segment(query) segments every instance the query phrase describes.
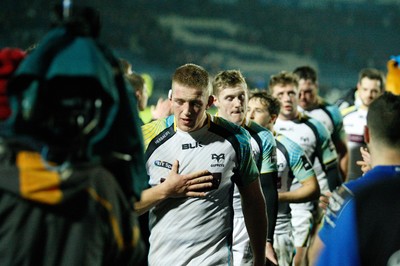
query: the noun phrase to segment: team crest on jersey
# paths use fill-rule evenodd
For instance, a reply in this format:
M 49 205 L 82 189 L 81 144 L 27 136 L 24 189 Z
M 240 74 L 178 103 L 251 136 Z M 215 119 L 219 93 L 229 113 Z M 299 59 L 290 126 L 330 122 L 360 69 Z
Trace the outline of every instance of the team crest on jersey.
M 165 168 L 170 169 L 172 169 L 172 164 L 164 161 L 158 160 L 157 159 L 154 163 L 156 166 Z
M 282 172 L 284 170 L 285 166 L 285 164 L 283 163 L 278 163 L 277 165 L 278 171 Z
M 211 167 L 224 167 L 225 154 L 223 153 L 221 154 L 213 154 L 211 155 L 211 159 L 215 162 L 217 162 L 212 164 L 211 163 Z

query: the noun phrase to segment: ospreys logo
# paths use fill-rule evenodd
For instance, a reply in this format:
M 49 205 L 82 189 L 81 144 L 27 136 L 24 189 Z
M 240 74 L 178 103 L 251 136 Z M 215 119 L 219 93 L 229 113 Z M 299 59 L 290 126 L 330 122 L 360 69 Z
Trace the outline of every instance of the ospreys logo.
M 216 162 L 216 163 L 211 164 L 211 167 L 224 167 L 225 154 L 221 153 L 223 154 L 212 154 L 211 157 L 213 158 L 210 158 Z
M 285 164 L 284 163 L 281 163 L 277 164 L 278 171 L 282 172 L 284 170 L 285 166 Z

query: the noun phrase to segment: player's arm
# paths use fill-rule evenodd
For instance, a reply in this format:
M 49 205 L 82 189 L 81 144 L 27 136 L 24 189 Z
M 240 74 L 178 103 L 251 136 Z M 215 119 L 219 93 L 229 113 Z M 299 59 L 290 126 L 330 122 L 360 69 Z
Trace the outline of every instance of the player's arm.
M 139 215 L 144 213 L 164 200 L 173 197 L 183 197 L 187 196 L 194 197 L 200 197 L 205 196 L 205 192 L 201 192 L 212 186 L 212 182 L 213 176 L 209 171 L 205 170 L 185 175 L 178 175 L 179 162 L 175 161 L 169 174 L 165 179 L 165 181 L 156 186 L 147 189 L 142 192 L 140 201 L 134 203 L 135 210 Z
M 349 166 L 349 153 L 346 153 L 341 159 L 339 163 L 340 163 L 340 167 L 341 171 L 343 174 L 343 181 L 345 184 L 348 180 L 348 176 L 347 175 Z M 347 145 L 346 146 L 347 148 Z
M 340 176 L 339 169 L 338 165 L 336 160 L 324 165 L 325 166 L 325 173 L 327 178 L 328 184 L 330 191 L 332 191 L 339 187 L 342 183 Z
M 324 167 L 324 171 L 326 175 L 327 180 L 330 191 L 334 190 L 342 184 L 341 175 L 339 169 L 337 157 L 337 153 L 332 140 L 328 132 L 325 128 L 325 131 L 319 131 L 320 135 L 321 144 L 321 148 L 320 150 L 322 154 L 319 155 L 322 160 Z
M 332 191 L 341 185 L 342 181 L 341 176 L 339 173 L 338 156 L 329 131 L 322 123 L 314 119 L 310 120 L 310 121 L 314 126 L 317 131 L 313 131 L 318 141 L 316 150 L 318 158 L 322 165 L 327 178 L 328 184 L 330 191 Z
M 348 150 L 347 147 L 346 140 L 346 136 L 345 132 L 343 128 L 343 119 L 341 114 L 339 110 L 335 107 L 330 107 L 333 119 L 334 129 L 333 134 L 332 132 L 331 138 L 335 147 L 336 151 L 338 155 L 339 170 L 342 178 L 342 181 L 346 179 L 347 173 L 346 158 Z
M 344 140 L 340 138 L 338 138 L 333 140 L 336 150 L 338 154 L 338 158 L 339 166 L 340 173 L 342 177 L 342 180 L 345 180 L 347 175 L 347 169 L 346 165 L 347 161 L 346 155 L 347 157 L 347 146 Z
M 242 205 L 242 209 L 247 230 L 249 235 L 251 246 L 253 251 L 254 259 L 254 265 L 265 266 L 265 247 L 267 232 L 267 220 L 265 204 L 265 200 L 261 190 L 260 182 L 258 178 L 252 182 L 248 185 L 244 186 L 238 186 L 241 195 Z
M 281 192 L 279 194 L 279 201 L 281 202 L 298 203 L 306 202 L 317 199 L 319 197 L 320 191 L 317 179 L 316 179 L 315 175 L 312 175 L 312 176 L 300 182 L 302 186 L 297 189 L 293 191 Z
M 266 257 L 271 261 L 277 264 L 276 254 L 273 248 L 273 239 L 276 223 L 278 208 L 278 202 L 277 179 L 277 172 L 270 173 L 265 173 L 260 175 L 260 180 L 262 191 L 266 201 L 267 213 L 268 222 L 267 235 L 267 241 L 265 249 Z
M 260 171 L 260 181 L 263 194 L 266 201 L 268 223 L 267 236 L 267 242 L 271 245 L 267 245 L 266 251 L 267 255 L 273 253 L 270 247 L 274 246 L 273 245 L 273 238 L 275 229 L 278 210 L 278 190 L 277 186 L 278 180 L 277 157 L 276 152 L 277 146 L 276 141 L 273 135 L 269 130 L 264 130 L 262 138 L 263 142 L 262 149 L 262 161 Z
M 271 173 L 264 173 L 260 175 L 260 181 L 263 194 L 266 201 L 267 210 L 268 224 L 267 241 L 273 244 L 273 237 L 276 223 L 276 219 L 278 210 L 278 203 L 277 180 L 277 172 L 273 172 Z

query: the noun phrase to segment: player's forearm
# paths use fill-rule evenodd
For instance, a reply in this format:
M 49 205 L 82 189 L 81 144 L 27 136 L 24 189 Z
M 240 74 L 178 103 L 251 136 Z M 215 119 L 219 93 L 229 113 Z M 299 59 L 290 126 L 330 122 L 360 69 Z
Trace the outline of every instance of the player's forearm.
M 339 168 L 336 162 L 332 162 L 334 163 L 330 163 L 329 166 L 326 166 L 326 171 L 325 169 L 326 177 L 328 182 L 329 190 L 332 191 L 333 191 L 342 184 L 341 176 L 339 172 Z
M 245 221 L 246 225 L 249 236 L 254 257 L 254 265 L 264 265 L 265 261 L 265 248 L 267 232 L 267 220 L 265 212 L 265 204 L 253 202 L 254 203 L 247 204 L 251 206 L 244 207 L 244 211 L 246 208 Z
M 302 182 L 302 186 L 295 190 L 286 192 L 281 192 L 278 194 L 279 200 L 280 202 L 297 203 L 307 202 L 309 201 L 318 199 L 320 192 L 318 182 L 315 176 L 313 176 Z
M 293 191 L 283 192 L 278 193 L 279 198 L 279 202 L 297 203 L 301 203 L 306 202 L 317 199 L 319 195 L 319 187 L 318 189 L 314 189 L 310 187 L 300 187 L 300 188 Z
M 267 218 L 265 208 L 265 201 L 263 196 L 259 184 L 258 180 L 252 183 L 244 194 L 241 191 L 242 199 L 242 208 L 245 220 L 246 227 L 249 235 L 251 246 L 253 251 L 254 259 L 254 265 L 265 266 L 265 248 L 267 232 Z
M 341 180 L 343 181 L 346 179 L 347 171 L 347 167 L 345 167 L 344 159 L 345 161 L 346 159 L 345 158 L 347 155 L 347 147 L 344 140 L 340 139 L 338 139 L 334 141 L 334 143 L 338 156 L 338 162 L 339 172 L 341 176 Z
M 166 192 L 162 184 L 158 185 L 150 188 L 143 191 L 141 195 L 141 200 L 137 202 L 135 202 L 134 207 L 136 212 L 140 215 L 146 212 L 150 209 L 155 206 L 159 203 L 164 200 L 168 197 Z
M 339 163 L 340 167 L 341 174 L 342 172 L 343 183 L 344 183 L 348 181 L 347 178 L 349 160 L 348 153 L 347 153 L 340 159 Z
M 267 241 L 273 244 L 273 237 L 275 229 L 278 209 L 278 202 L 277 179 L 277 172 L 273 172 L 271 173 L 261 174 L 260 177 L 261 186 L 264 196 L 266 202 L 267 212 L 268 223 L 267 236 Z

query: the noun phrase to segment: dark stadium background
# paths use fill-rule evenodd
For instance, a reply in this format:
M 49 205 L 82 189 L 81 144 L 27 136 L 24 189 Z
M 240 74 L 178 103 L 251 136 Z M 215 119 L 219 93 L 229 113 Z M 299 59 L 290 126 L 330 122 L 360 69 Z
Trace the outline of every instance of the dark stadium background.
M 343 92 L 356 84 L 358 71 L 365 67 L 375 67 L 386 72 L 386 63 L 390 56 L 400 54 L 400 5 L 399 1 L 379 0 L 321 0 L 317 1 L 283 0 L 108 0 L 72 0 L 73 4 L 88 5 L 94 7 L 100 11 L 102 22 L 101 40 L 112 48 L 118 56 L 128 59 L 136 72 L 150 74 L 154 81 L 154 91 L 150 103 L 157 99 L 156 95 L 165 95 L 169 87 L 170 76 L 176 67 L 187 62 L 197 63 L 207 68 L 213 74 L 222 69 L 240 69 L 246 77 L 251 87 L 265 87 L 270 75 L 282 70 L 292 70 L 300 64 L 310 64 L 319 70 L 321 94 L 333 101 Z M 10 46 L 26 48 L 40 40 L 49 29 L 52 6 L 63 1 L 35 0 L 0 0 L 0 47 Z

